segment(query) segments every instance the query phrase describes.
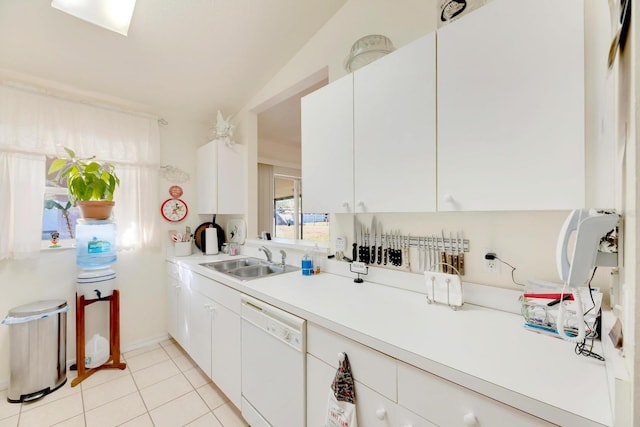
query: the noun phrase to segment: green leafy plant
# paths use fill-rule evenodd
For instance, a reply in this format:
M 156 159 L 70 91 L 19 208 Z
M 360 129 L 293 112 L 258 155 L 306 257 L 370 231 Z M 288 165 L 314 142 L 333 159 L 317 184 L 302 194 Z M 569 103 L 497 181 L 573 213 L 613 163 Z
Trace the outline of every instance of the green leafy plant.
M 72 204 L 69 200 L 63 207 L 59 202 L 49 199 L 44 201 L 44 208 L 49 209 L 58 209 L 62 211 L 62 215 L 65 219 L 68 232 L 71 239 L 75 238 L 74 237 L 73 230 L 70 220 L 69 215 L 69 210 L 72 206 Z
M 70 200 L 74 206 L 79 201 L 101 200 L 112 201 L 114 192 L 120 181 L 115 172 L 113 164 L 96 160 L 94 156 L 87 158 L 81 158 L 77 157 L 74 151 L 66 147 L 64 148 L 69 158 L 58 158 L 53 161 L 48 172 L 50 176 L 55 174 L 56 180 L 62 183 L 66 178 L 68 192 Z

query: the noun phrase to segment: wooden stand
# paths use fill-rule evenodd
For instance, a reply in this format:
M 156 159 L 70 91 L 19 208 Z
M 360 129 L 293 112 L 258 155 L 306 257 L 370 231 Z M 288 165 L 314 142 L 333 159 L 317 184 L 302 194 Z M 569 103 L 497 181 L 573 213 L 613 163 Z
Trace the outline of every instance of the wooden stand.
M 77 296 L 76 303 L 76 364 L 70 368 L 72 369 L 76 368 L 78 374 L 76 378 L 72 380 L 71 385 L 73 387 L 77 385 L 97 371 L 103 369 L 126 369 L 126 364 L 120 362 L 119 318 L 119 290 L 114 290 L 111 296 L 99 299 L 85 300 L 84 296 Z M 98 301 L 109 301 L 110 305 L 109 316 L 110 314 L 110 357 L 103 365 L 93 368 L 87 369 L 84 364 L 85 358 L 85 307 Z

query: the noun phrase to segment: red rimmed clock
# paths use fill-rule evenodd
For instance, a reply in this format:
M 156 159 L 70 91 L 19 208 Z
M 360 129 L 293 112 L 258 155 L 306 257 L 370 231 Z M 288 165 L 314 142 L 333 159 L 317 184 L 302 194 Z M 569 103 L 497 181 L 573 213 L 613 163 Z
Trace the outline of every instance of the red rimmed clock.
M 164 219 L 171 222 L 178 222 L 183 220 L 187 216 L 188 212 L 188 206 L 183 200 L 170 198 L 164 201 L 161 205 L 160 211 Z

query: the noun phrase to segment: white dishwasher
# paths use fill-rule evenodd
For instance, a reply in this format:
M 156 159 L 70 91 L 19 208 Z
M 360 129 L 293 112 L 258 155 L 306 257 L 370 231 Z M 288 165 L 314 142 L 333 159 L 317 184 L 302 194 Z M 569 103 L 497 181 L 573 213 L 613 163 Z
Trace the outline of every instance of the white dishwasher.
M 241 408 L 242 414 L 252 427 L 281 427 L 304 426 L 306 422 L 306 367 L 305 363 L 306 341 L 306 324 L 305 320 L 246 295 L 242 295 L 241 315 L 242 319 L 241 355 L 242 369 L 242 399 Z

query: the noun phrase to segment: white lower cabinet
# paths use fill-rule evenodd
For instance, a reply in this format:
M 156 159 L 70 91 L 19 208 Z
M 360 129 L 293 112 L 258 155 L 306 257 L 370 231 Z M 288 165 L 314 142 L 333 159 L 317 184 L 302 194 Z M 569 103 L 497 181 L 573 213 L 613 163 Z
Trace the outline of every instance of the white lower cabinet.
M 338 367 L 338 354 L 342 352 L 347 353 L 355 381 L 356 411 L 359 425 L 377 427 L 434 427 L 431 423 L 408 410 L 397 405 L 396 400 L 396 360 L 377 351 L 313 324 L 309 323 L 307 329 L 307 427 L 325 426 L 326 410 L 330 387 Z
M 178 267 L 175 263 L 166 262 L 167 278 L 166 290 L 167 308 L 167 330 L 170 336 L 171 336 L 178 341 L 177 337 L 178 333 L 178 310 L 180 286 L 178 278 Z
M 191 279 L 192 274 L 190 270 L 180 267 L 176 263 L 166 262 L 168 279 L 166 288 L 168 309 L 168 322 L 167 329 L 169 334 L 184 348 L 188 348 L 189 330 L 189 321 L 187 316 L 189 311 L 189 300 L 188 296 L 190 291 Z
M 479 426 L 517 426 L 521 427 L 536 426 L 553 426 L 545 421 L 451 382 L 405 363 L 398 361 L 398 403 L 426 418 L 437 425 L 447 426 L 454 425 Z
M 331 331 L 309 323 L 307 333 L 307 427 L 324 427 L 329 390 L 338 366 L 338 353 L 343 352 L 348 355 L 355 383 L 356 408 L 359 426 L 403 427 L 464 426 L 514 426 L 525 427 L 553 425 L 541 419 L 386 355 Z
M 212 319 L 213 301 L 191 288 L 189 296 L 189 309 L 188 313 L 189 335 L 188 346 L 187 351 L 191 357 L 207 376 L 211 378 L 212 342 Z
M 213 314 L 211 334 L 212 345 L 211 360 L 211 377 L 216 384 L 227 396 L 238 409 L 241 405 L 241 320 L 238 314 L 220 304 L 215 304 Z
M 185 269 L 180 269 L 176 264 L 167 263 L 168 280 L 167 284 L 168 324 L 168 332 L 182 347 L 204 372 L 225 394 L 236 407 L 241 407 L 241 364 L 240 341 L 241 333 L 240 312 L 240 293 L 220 283 Z
M 399 406 L 394 402 L 356 380 L 355 384 L 356 406 L 358 425 L 368 427 L 431 427 L 435 426 L 419 416 Z M 336 372 L 337 366 L 332 366 L 320 360 L 311 354 L 307 354 L 307 427 L 325 427 L 327 402 L 331 385 Z

